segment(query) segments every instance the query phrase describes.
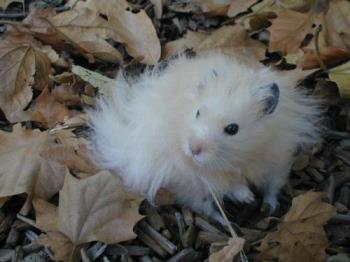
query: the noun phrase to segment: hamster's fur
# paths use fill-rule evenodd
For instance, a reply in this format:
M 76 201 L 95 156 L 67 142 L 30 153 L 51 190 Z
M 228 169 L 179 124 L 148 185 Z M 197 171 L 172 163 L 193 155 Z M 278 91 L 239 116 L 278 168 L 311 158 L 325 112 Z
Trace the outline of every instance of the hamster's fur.
M 131 190 L 144 194 L 152 201 L 158 189 L 165 188 L 175 194 L 179 202 L 207 215 L 216 216 L 208 186 L 210 186 L 219 198 L 226 196 L 242 202 L 251 202 L 255 198 L 248 186 L 250 182 L 263 190 L 265 201 L 274 208 L 277 203 L 276 196 L 286 181 L 292 161 L 292 156 L 298 146 L 314 142 L 318 137 L 318 131 L 315 125 L 320 114 L 317 101 L 310 96 L 306 96 L 302 90 L 296 88 L 296 77 L 288 72 L 278 72 L 266 67 L 243 64 L 237 59 L 216 53 L 210 53 L 191 58 L 182 56 L 169 62 L 166 68 L 162 70 L 153 69 L 145 73 L 140 77 L 128 79 L 121 74 L 118 76 L 112 98 L 100 99 L 97 110 L 90 112 L 92 132 L 93 156 L 95 160 L 101 167 L 117 171 Z

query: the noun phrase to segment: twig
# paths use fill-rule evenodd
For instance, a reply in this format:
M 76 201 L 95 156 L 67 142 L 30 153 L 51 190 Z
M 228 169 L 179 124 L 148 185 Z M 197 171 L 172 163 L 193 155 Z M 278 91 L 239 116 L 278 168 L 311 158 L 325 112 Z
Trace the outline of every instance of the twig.
M 319 35 L 322 30 L 322 24 L 318 25 L 315 31 L 315 46 L 316 56 L 320 65 L 320 67 L 323 71 L 327 73 L 328 71 L 328 70 L 321 58 L 320 54 L 319 45 Z

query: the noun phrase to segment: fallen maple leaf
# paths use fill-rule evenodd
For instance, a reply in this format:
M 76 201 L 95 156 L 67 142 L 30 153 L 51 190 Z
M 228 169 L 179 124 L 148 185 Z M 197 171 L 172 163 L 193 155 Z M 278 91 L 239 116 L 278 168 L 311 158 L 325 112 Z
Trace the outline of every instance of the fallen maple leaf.
M 36 121 L 42 123 L 43 127 L 50 128 L 54 127 L 57 123 L 64 122 L 65 118 L 69 118 L 78 113 L 74 110 L 70 110 L 61 103 L 57 101 L 55 96 L 51 94 L 48 88 L 45 88 L 40 95 L 36 98 L 34 102 L 30 107 L 25 113 L 23 118 L 26 120 L 31 120 Z
M 190 49 L 195 47 L 197 46 L 209 36 L 211 34 L 199 32 L 187 31 L 187 32 L 183 38 L 166 43 L 166 44 L 163 51 L 163 56 L 164 58 L 168 58 L 178 53 L 180 53 L 186 49 Z
M 98 169 L 92 162 L 88 155 L 88 142 L 86 139 L 77 137 L 71 130 L 66 130 L 62 129 L 60 130 L 51 131 L 51 133 L 55 138 L 55 143 L 51 144 L 41 151 L 40 155 L 45 159 L 54 161 L 59 163 L 67 167 L 74 172 L 80 172 L 87 173 L 91 175 L 96 173 Z
M 336 47 L 349 51 L 350 51 L 350 2 L 343 0 L 339 1 L 330 1 L 329 5 L 329 9 L 325 17 L 324 23 L 325 27 L 326 35 L 326 41 L 329 46 Z
M 268 28 L 269 32 L 271 33 L 270 37 L 269 50 L 271 52 L 280 51 L 284 54 L 296 52 L 300 46 L 307 34 L 311 32 L 314 18 L 312 13 L 301 13 L 294 11 L 290 10 L 286 10 L 279 13 L 277 18 L 272 21 L 272 26 Z
M 337 85 L 341 96 L 346 98 L 350 98 L 350 61 L 346 63 L 341 65 L 334 68 L 330 69 L 328 73 L 330 80 L 334 81 Z
M 248 8 L 258 1 L 254 0 L 232 0 L 231 3 L 227 12 L 227 16 L 232 17 L 234 17 L 239 14 L 243 12 L 246 12 Z
M 348 52 L 342 49 L 333 47 L 324 47 L 322 48 L 321 48 L 319 56 L 327 68 L 332 67 L 346 61 L 350 60 L 350 52 Z M 303 48 L 304 53 L 299 62 L 298 63 L 302 69 L 306 70 L 309 69 L 313 69 L 318 68 L 320 67 L 319 60 L 318 58 L 315 50 Z
M 115 40 L 124 44 L 128 53 L 141 62 L 147 64 L 156 64 L 160 58 L 161 50 L 160 43 L 155 29 L 150 18 L 149 18 L 144 10 L 140 10 L 137 14 L 131 12 L 131 8 L 125 0 L 114 1 L 110 0 L 102 0 L 100 1 L 87 1 L 87 6 L 93 10 L 97 10 L 99 14 L 107 16 L 110 29 L 113 30 Z
M 262 242 L 260 248 L 259 260 L 278 259 L 282 261 L 290 262 L 295 261 L 325 261 L 325 250 L 327 243 L 326 236 L 323 227 L 326 223 L 336 212 L 336 207 L 321 201 L 325 194 L 310 191 L 293 199 L 292 206 L 278 227 L 277 231 L 268 233 Z
M 133 228 L 138 221 L 143 217 L 138 213 L 139 204 L 141 199 L 125 192 L 123 183 L 119 177 L 113 175 L 106 171 L 102 171 L 97 174 L 86 179 L 79 180 L 71 175 L 67 173 L 63 188 L 60 193 L 58 223 L 59 230 L 67 236 L 76 245 L 87 242 L 94 241 L 100 241 L 111 244 L 132 239 L 136 237 Z
M 28 38 L 25 38 L 26 42 L 21 43 L 22 37 L 18 37 L 6 36 L 0 43 L 0 88 L 1 92 L 0 101 L 0 106 L 6 116 L 10 121 L 15 115 L 26 107 L 32 98 L 32 91 L 31 87 L 34 82 L 34 75 L 36 71 L 36 58 L 34 49 L 28 42 Z M 31 37 L 30 40 L 35 41 Z
M 217 252 L 211 254 L 209 258 L 209 262 L 232 262 L 237 255 L 243 248 L 245 241 L 243 238 L 235 237 L 237 238 L 230 238 L 228 241 L 227 245 Z
M 46 199 L 48 199 L 58 192 L 62 188 L 65 171 L 65 168 L 58 163 L 51 161 L 47 161 L 40 156 L 43 149 L 54 142 L 54 137 L 50 135 L 46 132 L 42 132 L 38 130 L 28 130 L 21 127 L 19 123 L 13 127 L 13 133 L 0 131 L 0 197 L 12 196 L 17 194 L 28 193 L 27 203 L 22 210 L 22 214 L 28 211 L 28 205 L 31 201 L 31 198 L 37 196 Z
M 260 42 L 256 40 L 251 39 L 245 29 L 239 25 L 233 26 L 224 26 L 220 28 L 215 31 L 208 37 L 204 40 L 198 46 L 194 48 L 194 51 L 199 52 L 215 49 L 220 50 L 225 53 L 241 56 L 248 60 L 252 60 L 256 61 L 261 60 L 265 57 L 265 53 L 266 49 L 265 45 Z
M 193 3 L 197 4 L 200 9 L 202 13 L 213 16 L 226 16 L 229 8 L 232 1 L 230 0 L 192 0 Z

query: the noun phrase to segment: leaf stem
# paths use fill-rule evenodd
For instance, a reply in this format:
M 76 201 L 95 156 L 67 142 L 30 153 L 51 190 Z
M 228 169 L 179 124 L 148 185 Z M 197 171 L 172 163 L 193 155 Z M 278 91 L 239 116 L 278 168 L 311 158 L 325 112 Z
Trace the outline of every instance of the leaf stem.
M 319 24 L 316 29 L 315 32 L 315 50 L 317 59 L 320 65 L 320 67 L 323 71 L 327 73 L 328 71 L 327 67 L 326 66 L 321 58 L 319 46 L 319 35 L 322 30 L 323 29 L 321 24 Z

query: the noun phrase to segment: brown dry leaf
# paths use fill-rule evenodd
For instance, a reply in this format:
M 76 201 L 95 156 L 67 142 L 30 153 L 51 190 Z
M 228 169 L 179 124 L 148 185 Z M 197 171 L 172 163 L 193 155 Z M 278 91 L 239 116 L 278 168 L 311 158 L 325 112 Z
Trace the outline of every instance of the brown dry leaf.
M 306 12 L 310 10 L 315 1 L 311 0 L 278 0 L 277 4 L 281 6 L 286 9 L 291 9 L 295 11 Z
M 33 198 L 33 206 L 35 211 L 36 223 L 36 227 L 45 232 L 52 232 L 57 231 L 58 219 L 58 211 L 57 206 L 54 205 L 44 200 L 39 198 L 35 198 L 34 200 Z
M 227 12 L 227 16 L 232 17 L 234 17 L 239 14 L 243 12 L 246 12 L 248 8 L 252 6 L 253 4 L 257 2 L 257 0 L 232 0 L 231 3 Z
M 82 172 L 87 173 L 92 175 L 96 173 L 98 169 L 92 162 L 89 158 L 88 153 L 88 141 L 83 138 L 79 138 L 70 130 L 58 129 L 56 130 L 52 130 L 51 133 L 55 138 L 55 144 L 50 144 L 52 145 L 46 147 L 40 154 L 43 158 L 57 162 L 67 167 L 74 172 Z
M 327 68 L 332 67 L 346 61 L 350 60 L 350 52 L 348 52 L 344 50 L 339 48 L 329 47 L 323 47 L 320 51 L 320 59 L 323 61 Z M 309 69 L 315 69 L 320 67 L 319 61 L 316 54 L 315 50 L 303 48 L 304 54 L 300 60 L 301 60 L 299 63 L 300 67 L 304 70 Z
M 278 227 L 277 231 L 268 233 L 263 240 L 259 249 L 261 252 L 258 258 L 260 260 L 279 259 L 279 261 L 284 261 L 288 262 L 297 261 L 325 261 L 325 249 L 327 245 L 327 239 L 323 227 L 326 223 L 336 212 L 336 208 L 333 206 L 322 201 L 324 194 L 310 191 L 293 199 L 292 206 Z
M 282 6 L 278 4 L 280 2 L 277 0 L 264 0 L 251 7 L 254 14 L 263 14 L 267 12 L 279 13 L 281 11 L 285 10 Z
M 209 36 L 209 34 L 200 32 L 187 31 L 187 32 L 183 38 L 166 43 L 166 44 L 163 51 L 163 58 L 167 58 L 172 56 L 185 50 L 185 49 L 189 49 L 193 48 L 197 46 Z
M 266 49 L 265 45 L 260 42 L 256 40 L 251 39 L 243 27 L 237 25 L 233 26 L 224 26 L 216 30 L 199 45 L 193 49 L 194 51 L 199 52 L 205 51 L 213 49 L 218 49 L 224 52 L 229 54 L 240 55 L 249 61 L 250 60 L 261 60 L 265 57 L 265 53 Z
M 50 62 L 47 56 L 41 50 L 43 46 L 31 36 L 22 34 L 23 35 L 6 35 L 4 39 L 0 42 L 0 68 L 2 69 L 0 72 L 0 88 L 2 96 L 0 96 L 0 106 L 9 121 L 13 122 L 17 121 L 17 118 L 32 99 L 32 85 L 38 89 L 42 89 L 47 86 L 51 85 L 51 81 L 48 76 L 51 72 Z
M 27 209 L 32 197 L 37 196 L 46 199 L 48 199 L 58 192 L 62 186 L 65 172 L 65 168 L 53 161 L 47 161 L 40 156 L 42 150 L 54 142 L 54 137 L 45 132 L 41 132 L 38 130 L 28 130 L 21 127 L 19 123 L 13 127 L 13 133 L 0 131 L 0 197 L 9 196 L 24 193 L 28 193 L 27 203 L 22 211 L 26 213 Z
M 292 10 L 288 10 L 279 13 L 278 17 L 272 21 L 272 26 L 268 28 L 271 34 L 270 38 L 269 51 L 271 52 L 280 51 L 284 54 L 292 53 L 296 52 L 299 48 L 306 35 L 312 31 L 312 27 L 314 18 L 311 13 L 300 13 Z
M 201 12 L 202 13 L 213 16 L 226 16 L 228 12 L 228 10 L 232 1 L 233 0 L 192 0 L 193 3 L 197 5 L 200 8 Z
M 350 98 L 350 61 L 346 63 L 331 69 L 328 73 L 330 80 L 334 81 L 337 85 L 341 96 L 345 98 Z
M 328 45 L 333 47 L 337 47 L 345 50 L 350 51 L 350 2 L 343 0 L 341 1 L 330 1 L 329 9 L 325 17 L 324 25 L 325 25 L 326 36 L 326 40 Z
M 109 26 L 113 31 L 115 40 L 124 44 L 128 53 L 135 58 L 146 64 L 156 64 L 160 58 L 161 50 L 160 42 L 155 29 L 150 18 L 149 18 L 144 10 L 141 10 L 136 14 L 131 11 L 128 3 L 124 0 L 115 1 L 111 0 L 102 0 L 100 1 L 88 1 L 86 5 L 95 10 L 96 10 L 101 14 L 107 16 Z
M 70 110 L 61 103 L 57 101 L 55 96 L 51 94 L 48 88 L 45 88 L 40 95 L 36 98 L 34 102 L 29 109 L 25 113 L 25 120 L 31 120 L 36 121 L 42 123 L 43 127 L 48 128 L 52 128 L 58 123 L 63 123 L 66 117 L 71 118 L 78 113 L 74 110 Z
M 122 55 L 104 39 L 111 38 L 111 31 L 107 24 L 106 20 L 100 17 L 96 11 L 85 8 L 80 8 L 63 12 L 50 19 L 51 22 L 55 29 L 63 40 L 70 40 L 72 45 L 87 54 L 109 62 L 122 62 Z
M 13 37 L 8 37 L 0 41 L 0 88 L 1 92 L 0 101 L 0 106 L 6 116 L 10 121 L 13 116 L 20 111 L 25 108 L 32 98 L 32 91 L 31 87 L 34 83 L 35 65 L 35 51 L 30 45 L 22 44 L 17 44 L 13 39 Z
M 113 175 L 107 171 L 101 171 L 95 175 L 85 179 L 80 180 L 67 173 L 63 188 L 60 193 L 58 223 L 60 231 L 70 238 L 75 245 L 92 241 L 100 241 L 110 244 L 132 239 L 137 236 L 133 231 L 133 227 L 143 217 L 138 213 L 140 199 L 125 192 L 123 183 L 119 177 Z
M 69 261 L 73 262 L 75 261 L 79 261 L 79 260 L 75 251 L 74 253 L 75 248 L 71 241 L 63 234 L 57 231 L 50 231 L 45 234 L 41 234 L 37 240 L 34 242 L 36 242 L 41 245 L 48 247 L 53 253 L 53 255 L 52 259 L 55 261 Z
M 51 204 L 44 200 L 38 198 L 33 200 L 33 205 L 35 210 L 36 222 L 36 227 L 45 233 L 40 235 L 36 242 L 49 248 L 53 253 L 53 259 L 56 261 L 68 261 L 71 254 L 72 254 L 74 246 L 73 244 L 65 235 L 58 231 L 58 209 L 56 205 Z
M 228 241 L 227 245 L 224 247 L 219 251 L 211 254 L 209 258 L 209 262 L 230 262 L 234 261 L 235 256 L 242 250 L 245 242 L 245 239 L 237 237 L 238 238 L 230 238 Z
M 0 0 L 0 8 L 3 10 L 5 10 L 10 4 L 15 2 L 19 3 L 23 3 L 22 4 L 24 8 L 24 0 Z
M 34 9 L 29 16 L 30 17 L 23 21 L 30 26 L 30 30 L 36 34 L 34 35 L 43 42 L 60 49 L 65 49 L 71 51 L 73 46 L 75 51 L 79 52 L 87 57 L 91 63 L 96 58 L 111 62 L 117 63 L 122 61 L 122 55 L 112 46 L 105 40 L 111 37 L 112 32 L 108 25 L 106 20 L 99 16 L 99 15 L 96 11 L 82 7 L 71 10 L 69 10 L 53 16 L 54 12 L 52 9 Z

